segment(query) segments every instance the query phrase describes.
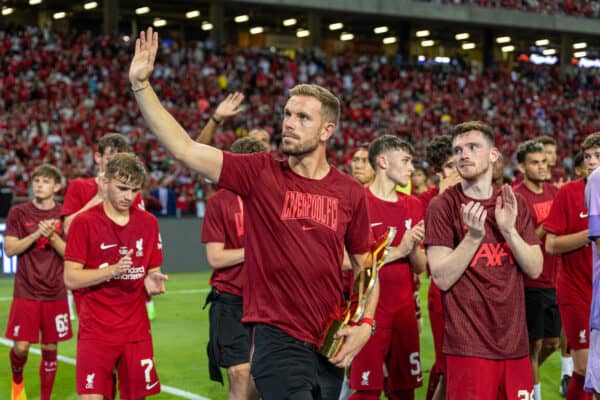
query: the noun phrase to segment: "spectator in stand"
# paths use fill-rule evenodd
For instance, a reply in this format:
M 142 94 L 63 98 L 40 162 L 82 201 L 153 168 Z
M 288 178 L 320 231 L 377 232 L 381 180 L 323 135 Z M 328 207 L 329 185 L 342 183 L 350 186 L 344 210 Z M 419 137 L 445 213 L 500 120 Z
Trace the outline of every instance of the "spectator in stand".
M 561 168 L 557 166 L 557 144 L 556 140 L 552 137 L 545 135 L 537 138 L 536 140 L 544 145 L 545 150 L 548 163 L 549 171 L 550 169 L 549 181 L 556 185 L 557 188 L 559 188 L 566 183 L 566 175 L 565 171 Z

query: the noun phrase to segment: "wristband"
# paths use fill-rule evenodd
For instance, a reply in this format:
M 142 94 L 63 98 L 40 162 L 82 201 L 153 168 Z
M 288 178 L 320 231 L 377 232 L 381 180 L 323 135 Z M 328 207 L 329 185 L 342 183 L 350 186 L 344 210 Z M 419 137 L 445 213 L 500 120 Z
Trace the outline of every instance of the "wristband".
M 376 323 L 375 319 L 366 317 L 364 317 L 359 320 L 358 325 L 366 324 L 370 326 L 371 328 L 371 335 L 372 337 L 375 333 L 376 329 Z
M 210 118 L 215 124 L 219 125 L 224 121 L 222 120 L 217 119 L 213 114 Z

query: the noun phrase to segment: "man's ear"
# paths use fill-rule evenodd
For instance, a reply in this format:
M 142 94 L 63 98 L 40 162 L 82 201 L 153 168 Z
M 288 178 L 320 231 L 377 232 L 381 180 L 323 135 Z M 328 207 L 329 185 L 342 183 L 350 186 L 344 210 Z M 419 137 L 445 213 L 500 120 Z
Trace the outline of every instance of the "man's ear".
M 328 141 L 330 137 L 334 134 L 336 127 L 336 125 L 332 122 L 325 122 L 322 127 L 320 135 L 320 139 L 323 143 L 324 142 Z

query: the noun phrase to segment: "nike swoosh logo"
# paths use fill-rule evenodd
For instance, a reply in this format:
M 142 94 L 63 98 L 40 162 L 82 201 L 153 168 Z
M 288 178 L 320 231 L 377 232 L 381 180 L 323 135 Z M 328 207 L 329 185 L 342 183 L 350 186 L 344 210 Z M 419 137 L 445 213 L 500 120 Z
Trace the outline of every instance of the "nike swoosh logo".
M 588 216 L 588 214 L 586 213 L 580 212 L 579 217 L 583 219 L 583 218 L 587 218 Z
M 150 390 L 157 386 L 159 383 L 159 381 L 157 381 L 151 384 L 146 384 L 146 390 Z
M 416 378 L 417 382 L 421 382 L 423 380 L 422 376 L 419 376 Z
M 59 332 L 58 334 L 59 338 L 65 337 L 68 333 L 69 332 Z
M 302 226 L 303 231 L 310 231 L 316 229 L 316 227 L 308 226 Z
M 110 249 L 110 248 L 118 246 L 116 245 L 118 244 L 113 244 L 107 245 L 103 243 L 101 243 L 100 248 L 102 250 Z
M 370 225 L 371 227 L 375 227 L 384 224 L 381 222 L 377 222 L 375 223 L 371 223 Z

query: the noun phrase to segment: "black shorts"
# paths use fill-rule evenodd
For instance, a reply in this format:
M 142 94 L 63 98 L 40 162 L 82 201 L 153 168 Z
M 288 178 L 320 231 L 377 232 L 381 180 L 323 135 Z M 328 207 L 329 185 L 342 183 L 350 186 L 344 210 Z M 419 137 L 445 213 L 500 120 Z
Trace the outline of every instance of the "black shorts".
M 547 338 L 556 338 L 560 337 L 561 321 L 556 298 L 556 290 L 552 288 L 537 288 L 525 287 L 526 316 L 529 335 L 529 340 L 532 341 Z
M 298 340 L 280 329 L 272 326 L 261 324 L 255 324 L 253 334 L 254 347 L 251 364 L 251 372 L 263 400 L 279 400 L 283 399 L 300 400 L 310 400 L 314 399 L 327 400 L 338 400 L 343 380 L 344 369 L 336 367 L 316 351 L 316 347 L 312 344 Z
M 219 367 L 226 368 L 240 364 L 249 363 L 251 339 L 251 328 L 241 323 L 243 312 L 243 301 L 242 297 L 232 295 L 220 292 L 213 288 L 207 300 L 211 304 L 209 316 L 210 330 L 209 340 L 207 348 L 210 375 L 212 380 L 223 382 Z

